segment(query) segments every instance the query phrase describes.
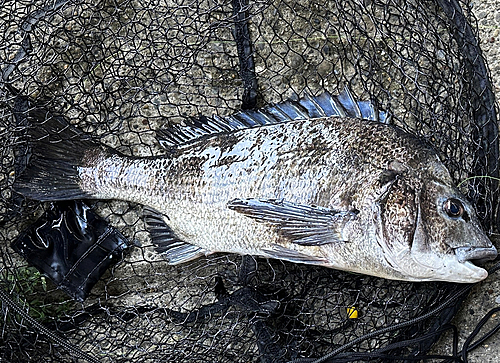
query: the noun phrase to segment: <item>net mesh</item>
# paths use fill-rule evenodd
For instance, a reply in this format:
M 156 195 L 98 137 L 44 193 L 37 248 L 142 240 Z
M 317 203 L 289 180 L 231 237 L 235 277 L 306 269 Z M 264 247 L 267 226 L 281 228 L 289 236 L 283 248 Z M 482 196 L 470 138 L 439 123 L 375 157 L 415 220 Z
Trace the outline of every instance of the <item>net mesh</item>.
M 171 267 L 154 250 L 142 219 L 142 206 L 117 201 L 92 203 L 92 210 L 127 238 L 130 246 L 117 263 L 109 267 L 83 303 L 71 298 L 12 249 L 11 243 L 52 205 L 26 200 L 12 190 L 28 125 L 15 115 L 34 108 L 62 116 L 78 129 L 127 155 L 144 156 L 164 154 L 155 137 L 155 130 L 200 115 L 230 115 L 242 109 L 265 106 L 309 93 L 316 96 L 326 90 L 337 94 L 347 86 L 358 99 L 370 99 L 391 116 L 391 122 L 419 136 L 437 149 L 456 182 L 476 207 L 485 230 L 492 234 L 498 233 L 498 183 L 492 177 L 498 177 L 498 130 L 495 103 L 474 27 L 475 21 L 466 2 L 438 0 L 434 1 L 357 0 L 347 1 L 184 0 L 28 1 L 3 0 L 0 9 L 0 72 L 0 156 L 0 275 L 3 305 L 0 357 L 10 362 L 43 361 L 162 362 L 272 362 L 307 361 L 340 351 L 328 361 L 405 360 L 425 354 L 452 317 L 468 288 L 448 283 L 404 283 L 273 260 L 222 254 Z

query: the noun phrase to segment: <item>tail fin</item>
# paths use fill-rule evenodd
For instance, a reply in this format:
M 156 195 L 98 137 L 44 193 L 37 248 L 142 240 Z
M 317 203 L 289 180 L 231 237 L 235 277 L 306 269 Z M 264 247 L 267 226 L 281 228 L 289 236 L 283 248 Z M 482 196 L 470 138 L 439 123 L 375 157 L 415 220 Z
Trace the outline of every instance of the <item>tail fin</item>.
M 103 152 L 100 146 L 70 125 L 63 117 L 54 115 L 42 108 L 34 108 L 29 111 L 28 119 L 30 126 L 28 134 L 28 163 L 20 175 L 15 178 L 14 189 L 26 197 L 42 201 L 48 201 L 78 199 L 88 198 L 92 197 L 89 193 L 81 189 L 78 171 L 78 166 L 84 166 L 84 157 L 89 153 Z

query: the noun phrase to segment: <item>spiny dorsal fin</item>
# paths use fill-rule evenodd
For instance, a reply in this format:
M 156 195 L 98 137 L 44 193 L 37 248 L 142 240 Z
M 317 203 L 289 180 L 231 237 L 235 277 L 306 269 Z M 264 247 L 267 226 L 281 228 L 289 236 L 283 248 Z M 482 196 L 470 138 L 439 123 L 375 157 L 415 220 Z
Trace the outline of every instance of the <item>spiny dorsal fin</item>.
M 203 116 L 187 120 L 184 125 L 175 124 L 168 128 L 157 131 L 158 138 L 161 145 L 168 149 L 173 147 L 191 142 L 203 136 L 239 130 L 271 124 L 277 124 L 291 121 L 304 120 L 325 117 L 353 117 L 382 122 L 387 122 L 387 116 L 385 112 L 379 110 L 372 101 L 356 101 L 347 87 L 338 96 L 325 92 L 318 96 L 305 95 L 296 101 L 290 100 L 257 110 L 251 110 L 241 111 L 233 115 L 225 117 L 214 116 L 210 118 Z

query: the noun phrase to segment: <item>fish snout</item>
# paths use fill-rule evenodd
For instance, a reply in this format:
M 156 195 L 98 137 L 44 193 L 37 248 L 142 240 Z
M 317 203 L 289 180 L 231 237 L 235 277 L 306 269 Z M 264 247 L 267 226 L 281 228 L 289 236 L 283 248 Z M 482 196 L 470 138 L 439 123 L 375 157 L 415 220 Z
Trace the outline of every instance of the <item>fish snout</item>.
M 458 261 L 462 263 L 468 261 L 474 262 L 476 264 L 481 264 L 488 261 L 494 260 L 498 254 L 496 249 L 494 246 L 488 247 L 472 247 L 460 247 L 455 249 L 455 253 L 458 259 Z

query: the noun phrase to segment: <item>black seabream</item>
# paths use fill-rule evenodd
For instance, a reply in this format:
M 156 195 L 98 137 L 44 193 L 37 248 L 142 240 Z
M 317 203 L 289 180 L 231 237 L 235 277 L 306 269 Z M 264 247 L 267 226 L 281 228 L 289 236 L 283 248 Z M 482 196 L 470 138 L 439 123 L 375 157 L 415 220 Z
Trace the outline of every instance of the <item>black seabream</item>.
M 54 140 L 41 134 L 32 136 L 32 157 L 26 170 L 16 178 L 15 188 L 27 197 L 43 201 L 81 198 L 125 200 L 145 205 L 146 221 L 154 243 L 173 265 L 215 252 L 227 252 L 256 255 L 321 266 L 393 279 L 412 281 L 446 281 L 466 283 L 481 281 L 488 274 L 472 261 L 494 259 L 497 251 L 480 227 L 474 209 L 453 183 L 449 173 L 433 150 L 413 136 L 385 123 L 386 115 L 369 102 L 356 102 L 347 90 L 336 97 L 326 93 L 317 97 L 307 96 L 295 102 L 289 101 L 257 111 L 243 112 L 224 118 L 197 119 L 182 127 L 178 126 L 161 132 L 162 142 L 170 150 L 165 156 L 140 158 L 126 156 L 73 132 L 66 138 L 61 130 L 61 139 Z M 61 117 L 52 117 L 44 124 L 61 123 Z

